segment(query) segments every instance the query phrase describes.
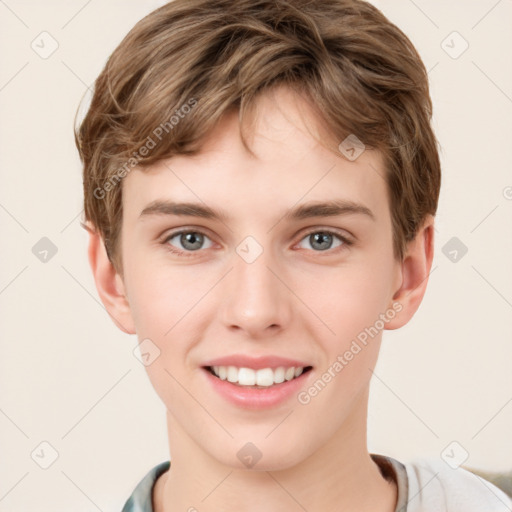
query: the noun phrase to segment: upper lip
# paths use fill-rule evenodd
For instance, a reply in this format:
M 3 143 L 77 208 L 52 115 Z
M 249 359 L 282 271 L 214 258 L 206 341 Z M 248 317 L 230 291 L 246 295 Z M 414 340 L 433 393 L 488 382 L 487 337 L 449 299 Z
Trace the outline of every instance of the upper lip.
M 218 358 L 207 361 L 202 365 L 206 367 L 219 366 L 232 366 L 240 368 L 242 367 L 256 369 L 271 368 L 286 367 L 284 368 L 295 367 L 304 367 L 311 366 L 306 363 L 294 359 L 281 357 L 274 355 L 270 355 L 255 357 L 239 354 L 234 354 L 232 355 Z

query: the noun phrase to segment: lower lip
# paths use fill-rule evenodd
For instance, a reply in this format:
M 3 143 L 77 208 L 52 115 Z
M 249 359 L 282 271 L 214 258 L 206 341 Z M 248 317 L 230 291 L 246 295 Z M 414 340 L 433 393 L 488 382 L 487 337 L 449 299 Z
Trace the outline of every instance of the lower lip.
M 312 370 L 310 370 L 291 380 L 264 388 L 257 388 L 246 386 L 240 386 L 221 379 L 213 375 L 208 369 L 202 368 L 203 372 L 208 380 L 216 391 L 230 402 L 239 407 L 249 409 L 262 409 L 274 407 L 288 400 L 291 396 L 296 395 L 305 382 Z

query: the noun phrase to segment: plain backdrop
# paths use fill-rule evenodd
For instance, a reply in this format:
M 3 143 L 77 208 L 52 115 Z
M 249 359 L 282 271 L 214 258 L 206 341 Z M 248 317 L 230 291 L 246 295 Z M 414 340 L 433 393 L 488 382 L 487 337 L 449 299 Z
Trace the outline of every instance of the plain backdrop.
M 1 0 L 0 5 L 0 41 L 2 57 L 0 69 L 0 218 L 2 248 L 0 271 L 0 511 L 119 511 L 138 481 L 156 464 L 169 458 L 164 409 L 134 353 L 138 340 L 117 330 L 100 303 L 86 258 L 87 234 L 80 226 L 82 207 L 81 169 L 73 139 L 74 114 L 86 89 L 92 85 L 108 56 L 136 21 L 163 2 L 144 0 L 47 0 Z M 443 182 L 437 218 L 434 263 L 425 299 L 411 322 L 401 330 L 384 333 L 382 350 L 373 381 L 369 411 L 369 450 L 407 461 L 419 456 L 440 457 L 448 447 L 458 458 L 467 453 L 466 465 L 492 471 L 512 468 L 512 321 L 512 143 L 512 1 L 383 0 L 375 4 L 413 40 L 429 70 L 434 107 L 434 127 L 442 149 Z

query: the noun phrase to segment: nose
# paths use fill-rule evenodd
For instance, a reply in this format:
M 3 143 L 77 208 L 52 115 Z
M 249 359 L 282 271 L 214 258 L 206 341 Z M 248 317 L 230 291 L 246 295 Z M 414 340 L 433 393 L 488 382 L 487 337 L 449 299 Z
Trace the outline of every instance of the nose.
M 235 252 L 233 258 L 233 268 L 226 278 L 224 293 L 224 298 L 221 302 L 221 317 L 224 324 L 228 329 L 244 331 L 249 338 L 263 338 L 281 331 L 290 321 L 291 311 L 290 302 L 294 296 L 287 287 L 285 277 L 276 259 L 272 257 L 270 250 L 265 250 L 253 261 Z

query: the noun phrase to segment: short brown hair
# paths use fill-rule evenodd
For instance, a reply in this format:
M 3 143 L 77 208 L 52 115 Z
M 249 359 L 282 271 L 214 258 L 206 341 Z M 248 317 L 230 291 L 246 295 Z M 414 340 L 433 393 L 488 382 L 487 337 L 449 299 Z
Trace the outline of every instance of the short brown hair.
M 403 260 L 407 241 L 413 240 L 426 215 L 436 213 L 441 179 L 437 142 L 431 127 L 432 108 L 427 73 L 419 55 L 409 39 L 375 7 L 361 0 L 174 0 L 151 13 L 137 23 L 111 55 L 95 83 L 94 93 L 87 115 L 74 133 L 83 164 L 84 204 L 85 217 L 102 236 L 110 259 L 120 271 L 119 237 L 122 218 L 122 184 L 118 182 L 135 166 L 142 169 L 162 159 L 179 154 L 189 155 L 199 152 L 202 142 L 222 116 L 233 109 L 237 109 L 241 125 L 256 97 L 276 85 L 285 85 L 304 96 L 319 115 L 328 131 L 338 143 L 352 133 L 369 148 L 380 150 L 385 160 L 387 186 L 393 230 L 394 257 Z M 249 150 L 242 129 L 241 135 L 245 148 Z

